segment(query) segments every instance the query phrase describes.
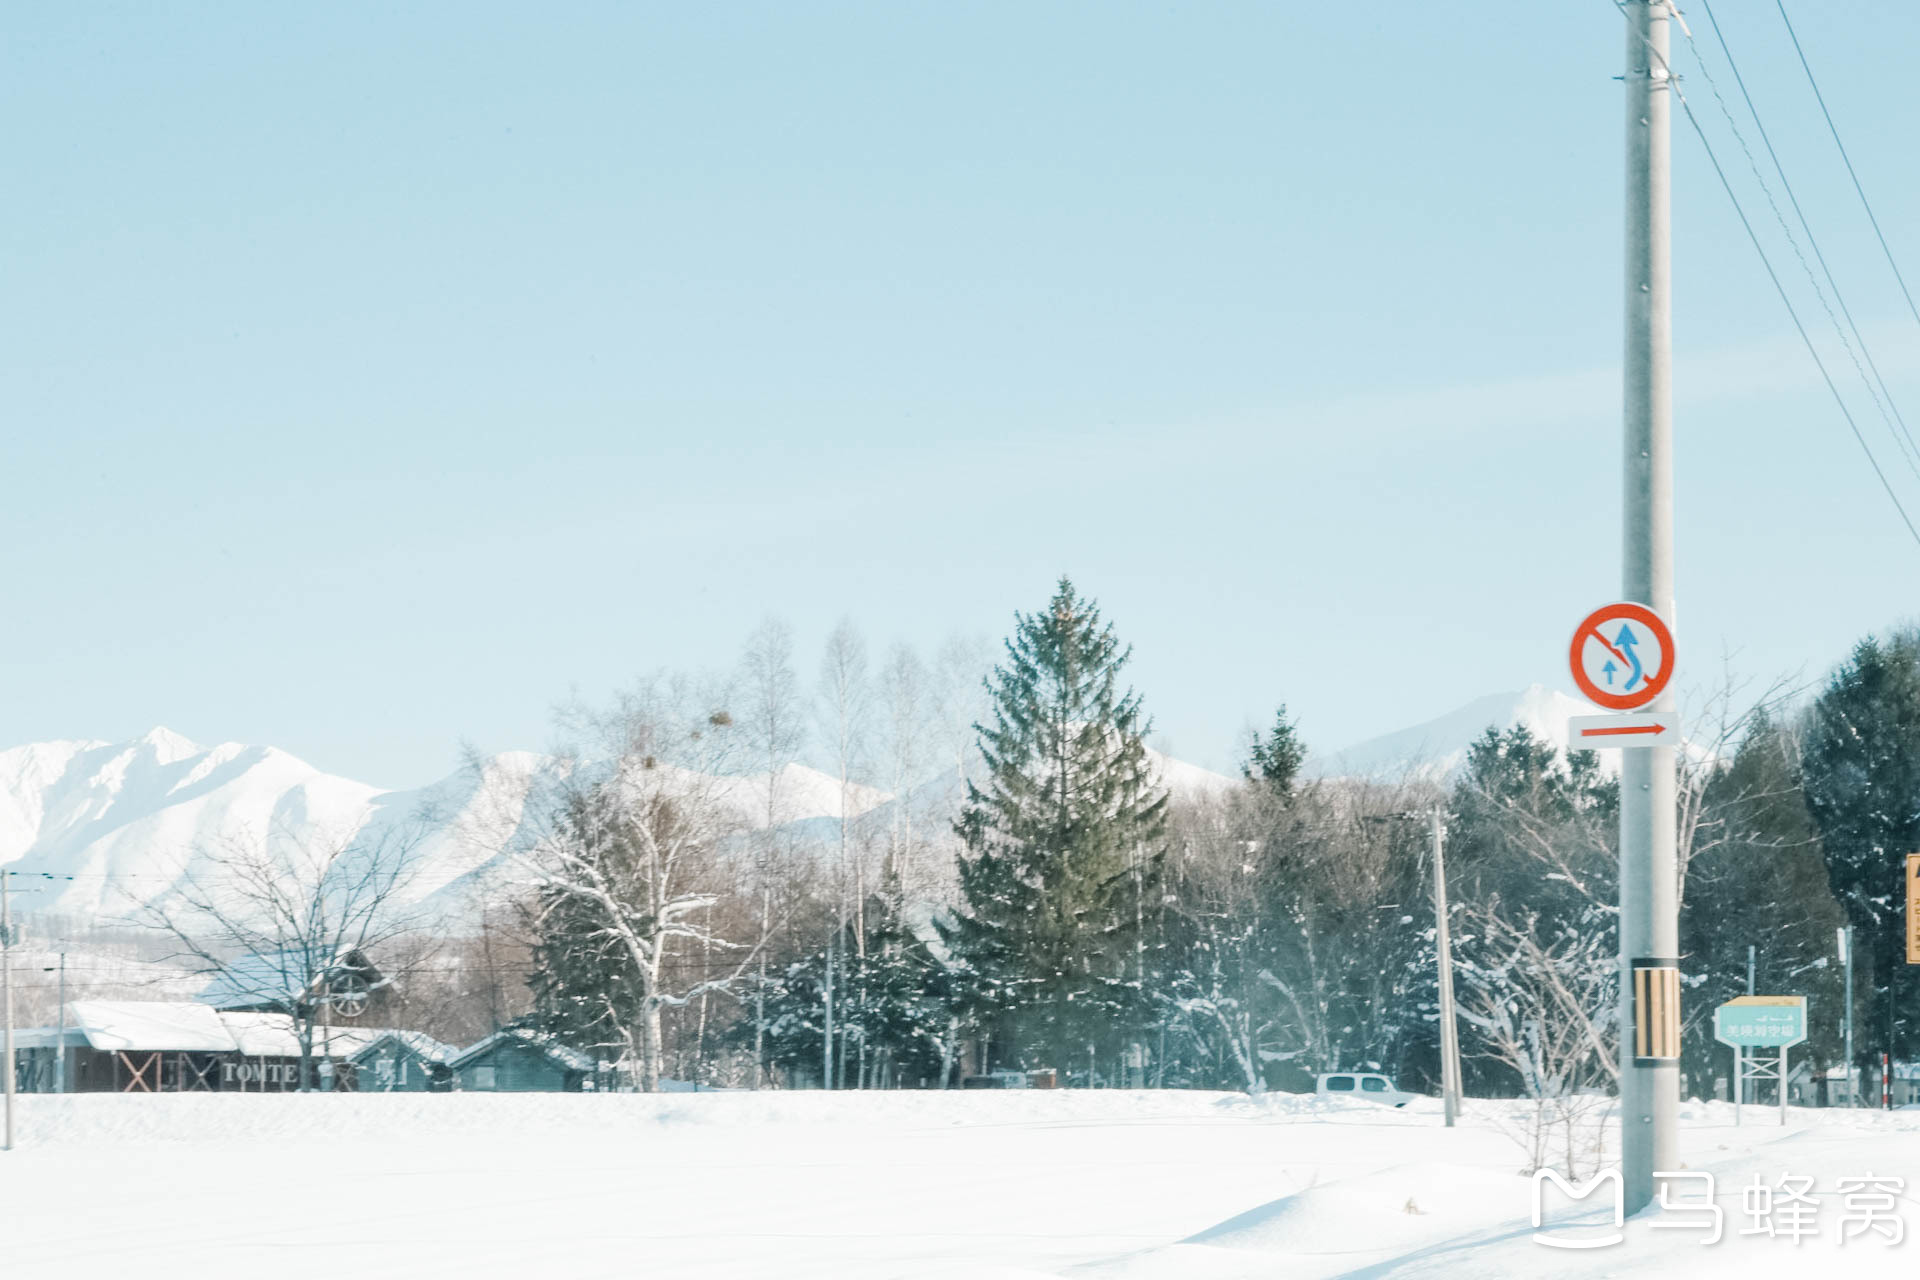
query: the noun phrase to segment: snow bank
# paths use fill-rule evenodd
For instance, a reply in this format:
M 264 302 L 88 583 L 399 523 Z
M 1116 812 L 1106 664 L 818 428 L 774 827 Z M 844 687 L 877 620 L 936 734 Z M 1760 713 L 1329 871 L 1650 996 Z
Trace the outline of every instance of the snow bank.
M 1871 1173 L 1907 1177 L 1907 1229 L 1920 1232 L 1920 1113 L 1793 1111 L 1784 1129 L 1770 1110 L 1750 1108 L 1737 1128 L 1725 1104 L 1688 1104 L 1680 1149 L 1688 1169 L 1715 1174 L 1727 1235 L 1717 1246 L 1635 1219 L 1618 1247 L 1571 1254 L 1534 1243 L 1523 1152 L 1506 1133 L 1525 1106 L 1474 1100 L 1458 1128 L 1446 1129 L 1431 1099 L 1396 1110 L 1360 1101 L 1187 1092 L 983 1091 L 946 1093 L 681 1093 L 665 1095 L 106 1095 L 21 1098 L 21 1150 L 0 1157 L 0 1277 L 58 1274 L 66 1280 L 201 1280 L 214 1270 L 292 1280 L 335 1280 L 347 1248 L 358 1280 L 669 1276 L 699 1280 L 871 1280 L 934 1276 L 970 1280 L 1251 1280 L 1255 1277 L 1733 1276 L 1911 1276 L 1914 1243 L 1838 1242 L 1837 1179 Z M 1826 1235 L 1803 1245 L 1740 1235 L 1743 1187 L 1786 1172 L 1818 1179 Z

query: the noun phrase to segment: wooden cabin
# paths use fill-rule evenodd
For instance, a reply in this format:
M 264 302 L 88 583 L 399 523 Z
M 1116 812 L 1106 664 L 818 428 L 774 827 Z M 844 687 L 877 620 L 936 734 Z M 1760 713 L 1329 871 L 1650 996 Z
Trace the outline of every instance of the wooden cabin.
M 453 1058 L 449 1064 L 457 1090 L 473 1092 L 579 1092 L 593 1087 L 598 1065 L 593 1058 L 558 1043 L 551 1036 L 524 1029 L 508 1029 L 486 1038 Z
M 452 1074 L 448 1065 L 459 1054 L 456 1049 L 421 1033 L 389 1030 L 349 1057 L 355 1089 L 361 1092 L 416 1092 L 443 1091 L 452 1088 Z

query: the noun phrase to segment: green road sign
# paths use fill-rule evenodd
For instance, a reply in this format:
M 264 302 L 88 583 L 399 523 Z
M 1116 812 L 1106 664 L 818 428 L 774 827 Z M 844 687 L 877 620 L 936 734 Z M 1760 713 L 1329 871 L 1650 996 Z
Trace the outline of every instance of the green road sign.
M 1737 998 L 1716 1008 L 1714 1016 L 1715 1038 L 1722 1043 L 1735 1047 L 1777 1049 L 1799 1044 L 1807 1038 L 1806 997 L 1794 996 L 1751 996 Z

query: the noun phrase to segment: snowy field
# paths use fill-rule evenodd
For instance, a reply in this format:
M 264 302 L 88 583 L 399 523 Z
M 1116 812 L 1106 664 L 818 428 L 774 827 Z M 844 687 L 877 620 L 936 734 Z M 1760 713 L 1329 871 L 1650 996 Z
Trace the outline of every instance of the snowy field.
M 1920 1269 L 1920 1242 L 1860 1234 L 1842 1246 L 1839 1179 L 1872 1174 L 1906 1179 L 1898 1210 L 1908 1236 L 1920 1231 L 1920 1113 L 1796 1112 L 1783 1130 L 1774 1111 L 1751 1109 L 1738 1129 L 1727 1106 L 1689 1106 L 1682 1150 L 1689 1169 L 1716 1174 L 1727 1238 L 1704 1246 L 1699 1233 L 1630 1220 L 1623 1244 L 1573 1253 L 1536 1244 L 1510 1104 L 1474 1103 L 1463 1126 L 1449 1132 L 1428 1100 L 1400 1112 L 1354 1103 L 1199 1093 L 1018 1092 L 951 1094 L 244 1096 L 22 1098 L 21 1149 L 0 1158 L 0 1277 L 188 1279 L 228 1273 L 270 1280 L 568 1277 L 938 1277 L 1181 1280 L 1287 1276 L 1910 1276 Z M 1755 1176 L 1812 1175 L 1819 1237 L 1804 1242 L 1747 1235 L 1742 1190 Z M 1560 1202 L 1561 1231 L 1606 1231 L 1610 1216 Z

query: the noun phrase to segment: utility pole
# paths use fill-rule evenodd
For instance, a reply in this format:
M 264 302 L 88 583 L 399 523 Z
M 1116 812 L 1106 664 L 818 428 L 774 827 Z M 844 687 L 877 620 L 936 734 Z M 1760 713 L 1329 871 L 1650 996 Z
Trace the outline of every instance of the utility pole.
M 1437 806 L 1429 812 L 1431 850 L 1433 862 L 1433 891 L 1436 916 L 1436 942 L 1440 1012 L 1441 1077 L 1445 1125 L 1450 1128 L 1455 1125 L 1460 1107 L 1462 1089 L 1454 999 L 1448 904 L 1444 862 L 1445 829 L 1442 811 Z
M 1628 25 L 1626 74 L 1627 184 L 1625 290 L 1623 599 L 1647 605 L 1673 626 L 1670 211 L 1670 0 L 1623 0 Z M 1678 1062 L 1636 1057 L 1634 971 L 1636 964 L 1678 967 L 1675 765 L 1674 747 L 1626 750 L 1622 767 L 1620 876 L 1622 1169 L 1626 1212 L 1635 1213 L 1653 1201 L 1653 1172 L 1677 1169 Z M 1676 711 L 1673 693 L 1664 691 L 1647 709 L 1668 715 Z
M 56 1044 L 56 1078 L 55 1093 L 66 1093 L 65 999 L 66 979 L 66 954 L 63 950 L 59 955 L 58 1000 L 58 1028 Z
M 1837 938 L 1844 969 L 1844 1055 L 1846 1064 L 1849 1107 L 1858 1107 L 1858 1073 L 1854 1058 L 1853 1030 L 1854 1026 L 1853 991 L 1854 967 L 1851 924 L 1837 929 Z
M 11 950 L 13 941 L 9 890 L 10 870 L 0 868 L 0 993 L 0 1004 L 4 1005 L 4 1022 L 3 1045 L 0 1049 L 0 1074 L 4 1074 L 4 1143 L 0 1145 L 0 1150 L 10 1151 L 14 1148 L 15 1130 L 16 1072 Z

